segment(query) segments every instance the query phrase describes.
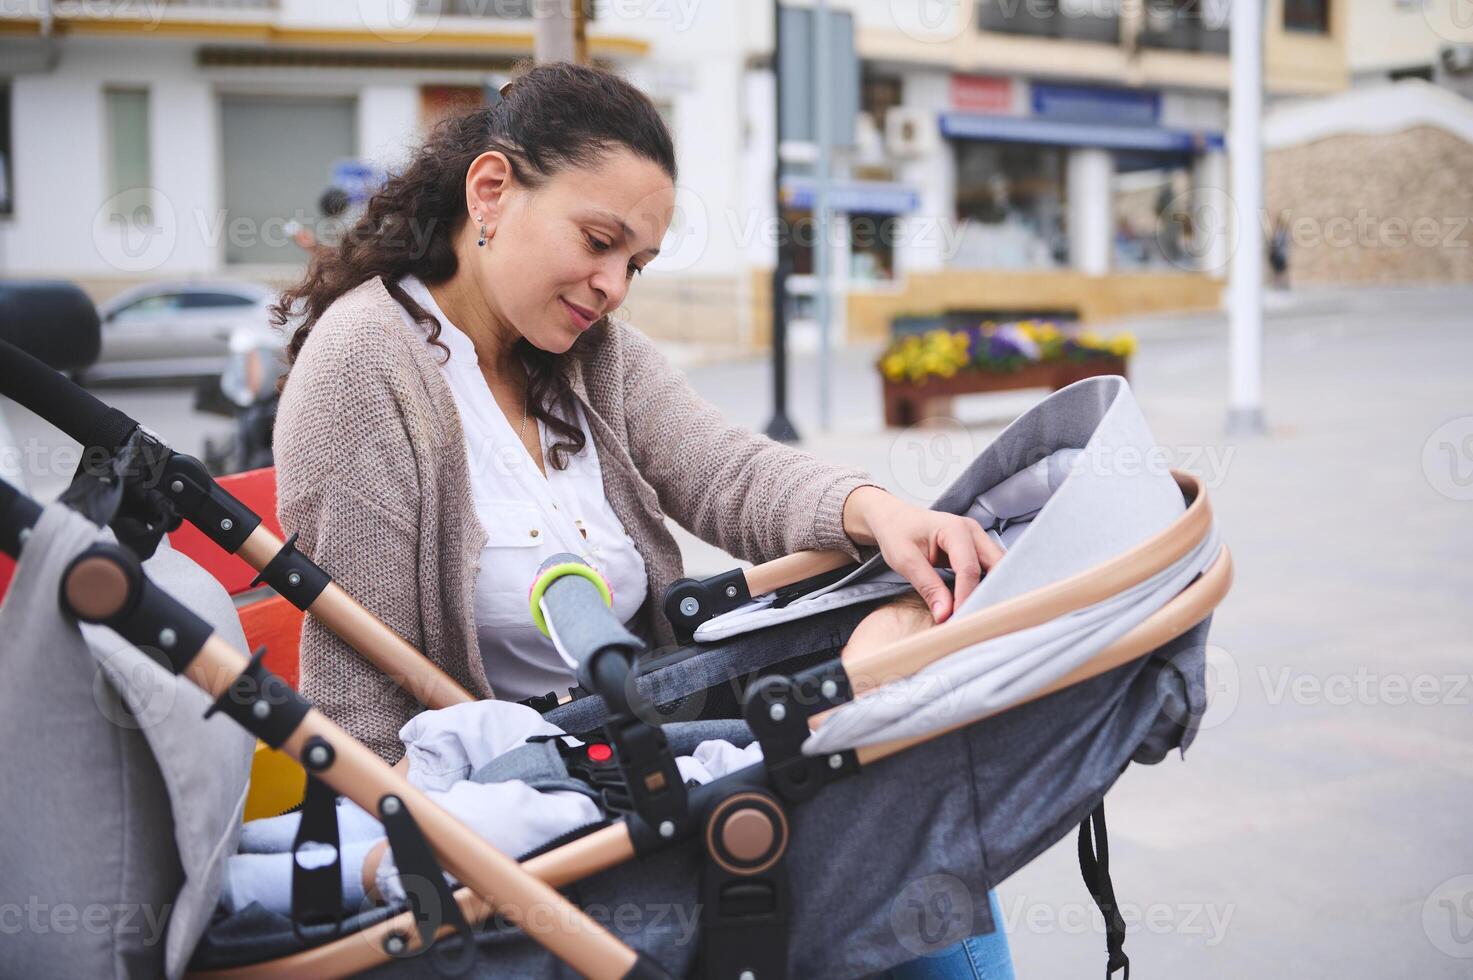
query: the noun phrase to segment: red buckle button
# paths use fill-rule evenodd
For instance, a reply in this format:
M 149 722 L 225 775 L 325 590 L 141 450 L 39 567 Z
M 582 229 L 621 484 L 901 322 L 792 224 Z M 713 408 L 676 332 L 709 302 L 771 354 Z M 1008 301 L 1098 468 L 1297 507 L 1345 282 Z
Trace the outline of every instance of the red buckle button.
M 587 746 L 587 756 L 590 761 L 596 763 L 603 763 L 607 762 L 612 758 L 613 752 L 609 745 L 601 743 L 594 743 Z

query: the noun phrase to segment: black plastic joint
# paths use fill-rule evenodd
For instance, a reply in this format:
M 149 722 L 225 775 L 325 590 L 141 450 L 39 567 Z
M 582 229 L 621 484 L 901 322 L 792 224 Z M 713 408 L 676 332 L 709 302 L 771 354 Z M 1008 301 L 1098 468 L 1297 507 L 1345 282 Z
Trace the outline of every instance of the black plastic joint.
M 763 748 L 763 761 L 773 788 L 785 801 L 796 802 L 809 799 L 830 782 L 858 772 L 857 755 L 851 750 L 819 756 L 805 756 L 800 749 L 810 733 L 808 719 L 812 714 L 837 704 L 841 686 L 835 678 L 823 676 L 823 671 L 813 671 L 796 678 L 774 675 L 760 679 L 747 688 L 744 705 L 744 717 Z M 825 679 L 834 682 L 832 687 L 824 688 Z
M 218 711 L 233 719 L 272 748 L 279 748 L 297 728 L 312 706 L 308 701 L 261 663 L 267 648 L 263 646 L 254 653 L 248 665 L 206 712 L 206 719 Z
M 797 674 L 794 679 L 797 696 L 810 714 L 828 710 L 852 700 L 853 692 L 850 679 L 842 662 L 836 659 Z
M 702 580 L 685 578 L 675 581 L 666 591 L 662 605 L 667 620 L 681 643 L 690 643 L 696 628 L 706 621 L 740 606 L 751 600 L 744 570 L 734 569 Z
M 178 675 L 185 670 L 214 631 L 212 626 L 177 600 L 150 582 L 143 572 L 136 556 L 127 550 L 112 544 L 98 544 L 73 557 L 60 580 L 60 607 L 79 620 L 107 626 L 143 652 Z M 68 584 L 77 565 L 99 559 L 107 561 L 124 574 L 126 581 L 126 598 L 112 615 L 100 618 L 87 615 L 73 606 L 68 595 Z
M 252 587 L 265 583 L 300 610 L 306 611 L 331 582 L 331 577 L 311 560 L 296 549 L 297 533 L 293 533 L 252 582 Z
M 262 518 L 217 485 L 202 462 L 184 454 L 174 453 L 165 466 L 159 489 L 172 502 L 177 513 L 189 521 L 205 535 L 232 554 L 236 553 L 261 523 Z

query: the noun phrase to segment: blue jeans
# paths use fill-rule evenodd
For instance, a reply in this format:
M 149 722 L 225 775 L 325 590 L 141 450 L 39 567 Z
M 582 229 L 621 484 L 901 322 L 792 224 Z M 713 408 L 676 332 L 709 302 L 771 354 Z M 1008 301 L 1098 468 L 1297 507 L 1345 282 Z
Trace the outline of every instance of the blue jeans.
M 937 953 L 913 960 L 889 971 L 886 976 L 891 980 L 1015 980 L 1007 937 L 1002 927 L 1002 912 L 995 892 L 989 892 L 989 900 L 996 929 L 990 934 L 970 937 Z

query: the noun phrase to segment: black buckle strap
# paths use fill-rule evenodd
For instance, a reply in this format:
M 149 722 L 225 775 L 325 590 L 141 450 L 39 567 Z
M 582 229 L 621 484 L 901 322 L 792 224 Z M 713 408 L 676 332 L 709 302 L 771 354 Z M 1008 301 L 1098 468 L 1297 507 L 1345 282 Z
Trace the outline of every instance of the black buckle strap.
M 1106 980 L 1110 980 L 1117 971 L 1124 970 L 1124 980 L 1129 980 L 1130 962 L 1123 950 L 1126 927 L 1115 896 L 1109 869 L 1108 840 L 1103 799 L 1079 826 L 1078 853 L 1082 877 L 1094 901 L 1104 916 L 1108 959 Z M 1093 842 L 1090 834 L 1093 822 Z
M 339 832 L 336 810 L 337 792 L 314 776 L 309 774 L 297 833 L 292 845 L 293 867 L 291 903 L 293 929 L 299 940 L 306 942 L 336 937 L 340 933 L 343 914 L 342 869 Z M 319 927 L 329 923 L 333 926 L 326 936 L 309 938 L 302 927 Z M 324 852 L 331 849 L 331 862 L 317 865 L 307 855 Z
M 173 451 L 136 425 L 123 443 L 109 453 L 94 445 L 86 447 L 72 482 L 59 499 L 100 526 L 111 526 L 122 544 L 144 561 L 152 556 L 163 536 L 179 526 L 181 519 L 164 496 L 157 492 L 156 479 Z
M 412 956 L 436 946 L 436 934 L 446 924 L 460 937 L 460 944 L 442 942 L 432 956 L 436 967 L 442 974 L 454 976 L 464 973 L 474 963 L 477 953 L 475 938 L 445 879 L 440 864 L 402 799 L 392 793 L 380 799 L 378 809 L 403 887 L 408 897 L 420 939 L 420 948 Z M 405 936 L 395 931 L 385 942 L 386 950 L 393 956 L 403 956 L 408 947 Z

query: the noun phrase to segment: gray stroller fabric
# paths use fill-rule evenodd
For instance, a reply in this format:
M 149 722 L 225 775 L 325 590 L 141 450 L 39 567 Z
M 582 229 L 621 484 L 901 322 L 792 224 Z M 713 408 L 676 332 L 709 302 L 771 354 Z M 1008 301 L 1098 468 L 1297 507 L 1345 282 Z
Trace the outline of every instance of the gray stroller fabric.
M 1155 763 L 1173 748 L 1186 749 L 1204 706 L 1203 659 L 1208 623 L 1204 622 L 1152 655 L 876 763 L 823 789 L 815 798 L 788 808 L 794 837 L 787 862 L 792 899 L 789 976 L 808 978 L 851 978 L 876 973 L 994 929 L 986 893 L 1076 827 L 1130 762 Z M 630 945 L 652 956 L 674 975 L 689 975 L 696 965 L 698 936 L 692 914 L 698 900 L 701 857 L 694 843 L 612 869 L 564 889 L 578 904 Z M 215 920 L 191 965 L 207 969 L 275 958 L 302 949 L 287 919 L 254 905 Z M 574 977 L 573 973 L 505 923 L 494 919 L 477 932 L 481 956 L 471 977 Z M 554 754 L 539 746 L 514 750 L 476 778 L 518 777 L 557 784 L 563 773 Z M 689 751 L 704 738 L 751 739 L 739 722 L 710 721 L 668 725 L 667 734 L 676 753 Z M 381 966 L 367 975 L 399 978 L 436 976 L 433 952 Z M 361 928 L 397 911 L 379 908 L 345 922 L 345 932 Z
M 107 629 L 78 625 L 63 618 L 58 600 L 60 578 L 68 562 L 86 547 L 112 537 L 66 507 L 51 504 L 31 533 L 0 614 L 7 682 L 0 686 L 0 740 L 10 748 L 0 754 L 0 906 L 30 909 L 31 926 L 5 938 L 3 974 L 17 976 L 180 976 L 216 904 L 225 858 L 235 850 L 254 739 L 223 716 L 203 720 L 210 698 Z M 232 602 L 217 582 L 165 542 L 143 568 L 154 581 L 212 624 L 228 642 L 242 650 L 245 642 Z
M 1017 532 L 1006 553 L 956 612 L 961 617 L 1078 574 L 1121 555 L 1169 527 L 1185 510 L 1184 500 L 1123 377 L 1108 376 L 1083 380 L 1059 391 L 1013 422 L 938 500 L 932 509 L 971 514 L 988 528 L 1010 519 L 1009 533 Z M 1098 603 L 1033 627 L 956 651 L 907 678 L 840 707 L 804 744 L 804 754 L 817 755 L 945 729 L 1019 702 L 1080 666 L 1173 599 L 1218 556 L 1222 548 L 1214 530 L 1183 558 L 1139 584 Z

